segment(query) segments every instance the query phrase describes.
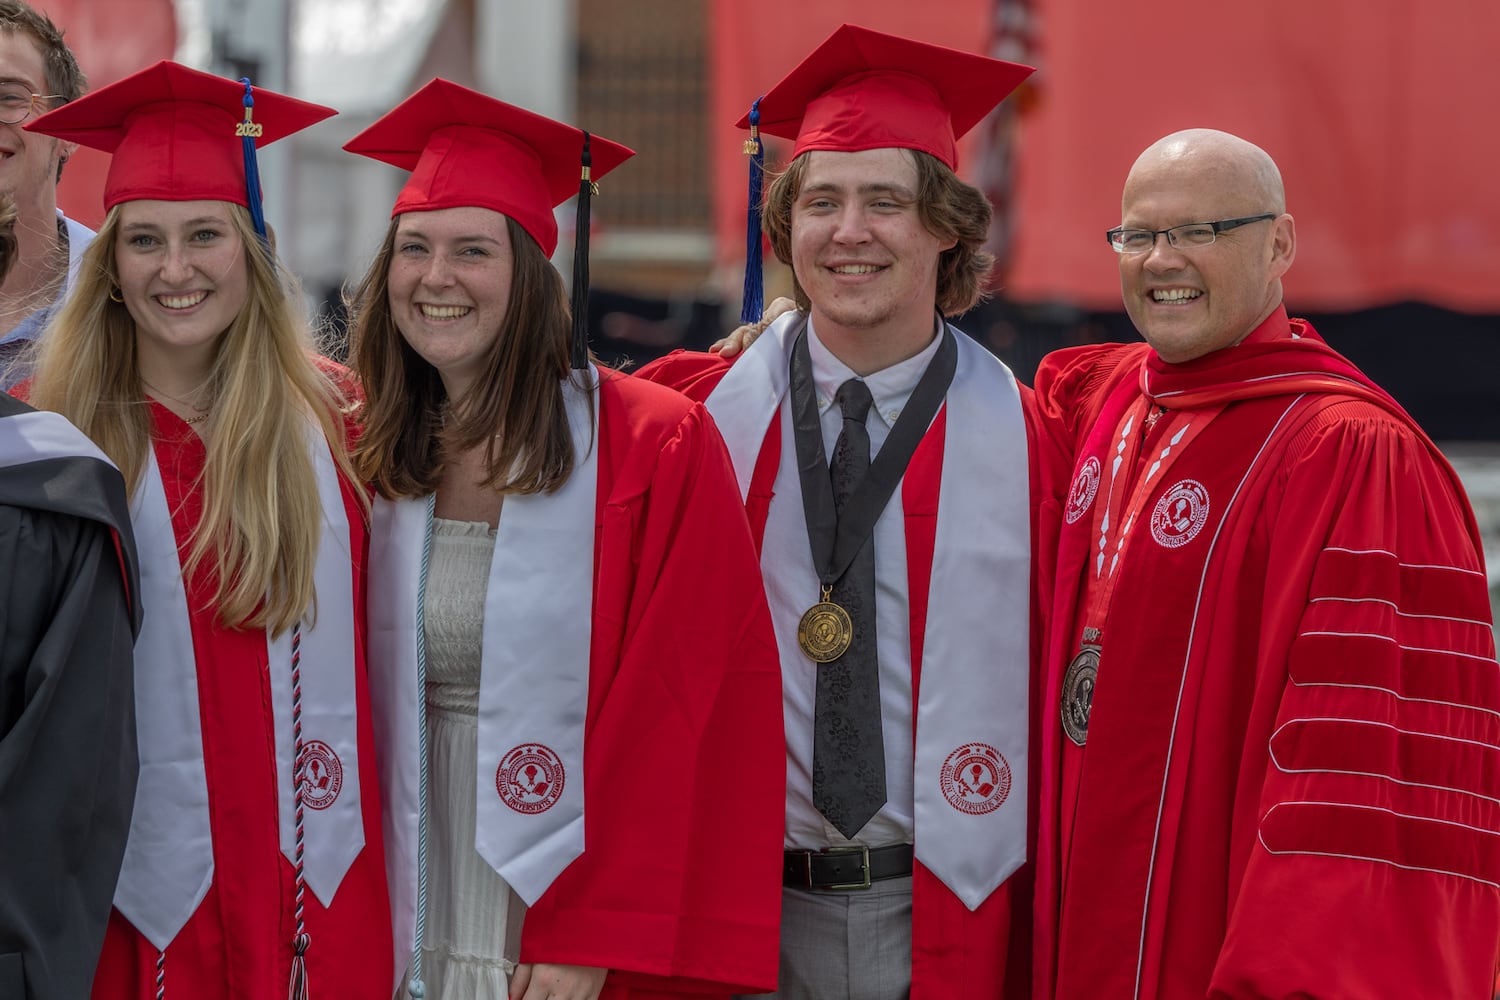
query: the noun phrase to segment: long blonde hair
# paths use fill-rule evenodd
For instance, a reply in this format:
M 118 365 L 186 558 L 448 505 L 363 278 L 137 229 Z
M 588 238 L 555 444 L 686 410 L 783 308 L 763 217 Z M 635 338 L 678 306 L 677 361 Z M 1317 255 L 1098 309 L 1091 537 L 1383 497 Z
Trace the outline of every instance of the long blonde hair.
M 242 242 L 249 275 L 247 302 L 217 343 L 208 383 L 214 403 L 206 436 L 206 463 L 202 474 L 203 514 L 192 533 L 182 574 L 188 579 L 207 560 L 217 581 L 212 606 L 225 627 L 284 632 L 315 607 L 314 568 L 323 516 L 313 461 L 306 444 L 304 415 L 311 415 L 329 443 L 338 468 L 354 482 L 346 444 L 346 414 L 353 408 L 350 394 L 314 356 L 295 281 L 261 244 L 245 207 L 228 204 L 231 223 Z M 125 306 L 109 297 L 118 287 L 115 249 L 120 221 L 119 206 L 110 210 L 99 232 L 84 254 L 75 286 L 41 338 L 30 398 L 32 405 L 61 413 L 93 439 L 121 470 L 132 493 L 141 481 L 151 443 L 151 420 L 139 377 L 135 324 Z

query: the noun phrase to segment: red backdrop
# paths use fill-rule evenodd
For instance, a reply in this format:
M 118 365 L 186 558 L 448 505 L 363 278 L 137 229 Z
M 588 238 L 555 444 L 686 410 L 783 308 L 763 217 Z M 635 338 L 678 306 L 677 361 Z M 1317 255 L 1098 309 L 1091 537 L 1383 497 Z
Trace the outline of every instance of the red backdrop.
M 1266 148 L 1282 167 L 1299 237 L 1298 257 L 1285 285 L 1294 308 L 1335 311 L 1413 298 L 1466 311 L 1500 312 L 1500 130 L 1493 121 L 1500 97 L 1494 50 L 1500 38 L 1500 4 L 1490 0 L 1258 0 L 1248 3 L 1206 3 L 1201 0 L 1032 0 L 1039 24 L 1038 104 L 1023 120 L 1016 202 L 1016 252 L 1006 294 L 1021 300 L 1061 300 L 1098 308 L 1118 308 L 1117 271 L 1101 233 L 1119 222 L 1119 190 L 1132 160 L 1147 144 L 1175 129 L 1202 126 L 1228 129 Z M 988 51 L 994 0 L 872 0 L 818 4 L 788 0 L 716 3 L 714 118 L 721 259 L 731 261 L 742 255 L 745 174 L 734 123 L 752 100 L 843 19 L 979 52 Z
M 158 60 L 172 57 L 176 46 L 176 24 L 172 0 L 32 0 L 34 6 L 46 13 L 65 33 L 65 40 L 74 52 L 93 89 L 119 79 Z M 102 220 L 102 190 L 110 156 L 94 150 L 80 149 L 67 163 L 59 189 L 59 205 L 68 216 L 95 228 Z

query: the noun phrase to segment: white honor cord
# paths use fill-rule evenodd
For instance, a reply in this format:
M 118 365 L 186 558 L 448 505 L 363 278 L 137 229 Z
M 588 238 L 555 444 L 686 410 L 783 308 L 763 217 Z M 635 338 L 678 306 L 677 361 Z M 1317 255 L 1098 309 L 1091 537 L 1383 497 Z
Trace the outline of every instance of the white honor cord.
M 418 773 L 417 903 L 416 908 L 415 941 L 408 992 L 412 1000 L 425 1000 L 425 984 L 421 977 L 422 954 L 425 936 L 425 913 L 427 873 L 426 867 L 428 823 L 427 797 L 428 770 L 427 714 L 425 708 L 426 659 L 425 648 L 425 594 L 428 577 L 435 502 L 435 493 L 427 497 L 425 529 L 416 600 L 416 655 Z
M 293 788 L 295 827 L 294 873 L 295 877 L 293 958 L 288 993 L 289 1000 L 308 1000 L 310 989 L 305 957 L 311 939 L 305 930 L 305 796 L 306 782 L 301 699 L 301 622 L 294 623 L 291 639 L 292 718 L 294 747 Z

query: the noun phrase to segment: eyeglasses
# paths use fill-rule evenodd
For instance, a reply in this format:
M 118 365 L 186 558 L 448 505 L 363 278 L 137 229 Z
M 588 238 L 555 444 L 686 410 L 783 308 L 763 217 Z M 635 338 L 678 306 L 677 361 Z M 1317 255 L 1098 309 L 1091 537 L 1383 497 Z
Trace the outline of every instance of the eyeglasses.
M 19 124 L 35 113 L 47 110 L 44 105 L 39 108 L 38 103 L 59 98 L 63 95 L 42 95 L 32 93 L 27 85 L 14 82 L 0 83 L 0 124 Z
M 1277 218 L 1274 212 L 1247 217 L 1209 222 L 1190 223 L 1161 230 L 1118 228 L 1110 230 L 1105 234 L 1112 248 L 1119 254 L 1139 254 L 1148 252 L 1155 247 L 1157 235 L 1165 234 L 1170 246 L 1177 249 L 1188 249 L 1206 246 L 1214 243 L 1219 233 L 1257 222 Z

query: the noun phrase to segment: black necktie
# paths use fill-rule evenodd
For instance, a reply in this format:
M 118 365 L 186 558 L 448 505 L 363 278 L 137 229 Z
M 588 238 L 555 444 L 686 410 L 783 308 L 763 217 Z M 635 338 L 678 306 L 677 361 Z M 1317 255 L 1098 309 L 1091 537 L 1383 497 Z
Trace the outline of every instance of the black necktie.
M 813 797 L 815 807 L 846 837 L 853 837 L 887 801 L 876 638 L 874 542 L 868 537 L 842 577 L 833 585 L 831 600 L 845 609 L 852 621 L 852 642 L 842 657 L 818 666 L 814 726 Z M 873 400 L 866 384 L 856 378 L 842 384 L 835 395 L 844 419 L 829 471 L 836 513 L 840 514 L 870 465 L 870 442 L 865 420 Z

